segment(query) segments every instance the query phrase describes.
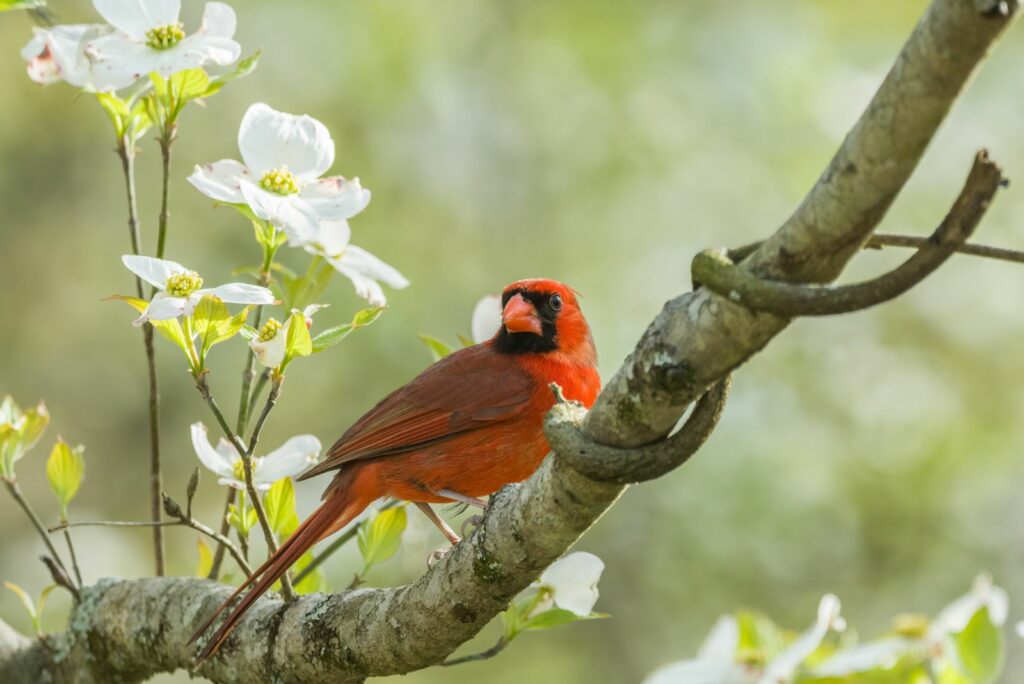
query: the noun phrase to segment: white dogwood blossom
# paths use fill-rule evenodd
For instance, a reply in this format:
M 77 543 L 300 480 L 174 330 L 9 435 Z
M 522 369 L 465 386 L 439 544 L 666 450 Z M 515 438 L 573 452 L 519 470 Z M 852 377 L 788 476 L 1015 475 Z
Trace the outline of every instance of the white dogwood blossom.
M 200 300 L 206 295 L 212 295 L 226 303 L 245 304 L 273 304 L 276 300 L 269 289 L 255 285 L 243 283 L 230 283 L 213 288 L 202 288 L 203 280 L 197 273 L 176 262 L 138 255 L 123 255 L 122 262 L 132 273 L 159 290 L 139 317 L 132 323 L 139 327 L 149 320 L 168 320 L 193 313 Z
M 502 317 L 501 298 L 495 295 L 486 295 L 478 301 L 473 312 L 471 322 L 471 332 L 472 340 L 476 343 L 480 343 L 490 339 L 498 332 L 502 324 Z
M 570 612 L 579 617 L 586 617 L 590 615 L 599 596 L 598 583 L 605 566 L 599 557 L 587 552 L 573 552 L 556 561 L 544 571 L 537 583 L 543 596 L 532 613 L 537 614 L 547 611 L 553 606 Z
M 262 457 L 254 457 L 252 467 L 253 483 L 257 490 L 266 491 L 278 480 L 298 475 L 317 461 L 321 450 L 321 443 L 315 436 L 307 434 L 293 437 L 285 442 L 282 446 Z M 237 450 L 224 438 L 220 438 L 215 448 L 210 444 L 207 428 L 201 421 L 191 425 L 191 434 L 194 450 L 202 464 L 217 475 L 220 484 L 242 490 L 246 488 L 242 459 Z
M 212 65 L 228 65 L 239 59 L 241 47 L 233 38 L 236 28 L 236 18 L 233 8 L 221 2 L 206 3 L 200 28 L 192 34 L 186 34 L 180 16 L 180 0 L 94 0 L 94 7 L 115 30 L 89 40 L 83 50 L 92 63 L 93 80 L 98 91 L 125 88 L 151 73 L 157 73 L 166 78 L 181 71 Z
M 78 24 L 74 25 L 60 25 L 47 29 L 34 27 L 32 39 L 22 48 L 21 55 L 27 62 L 27 74 L 34 82 L 45 85 L 61 82 L 84 89 L 94 89 L 93 76 L 93 63 L 86 55 L 86 47 L 91 41 L 113 32 L 112 27 L 99 24 Z

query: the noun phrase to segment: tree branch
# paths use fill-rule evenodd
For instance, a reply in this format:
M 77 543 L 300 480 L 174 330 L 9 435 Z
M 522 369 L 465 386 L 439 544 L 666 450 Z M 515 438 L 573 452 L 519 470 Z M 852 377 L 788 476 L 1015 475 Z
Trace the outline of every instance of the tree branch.
M 369 676 L 404 673 L 441 662 L 491 620 L 550 563 L 565 552 L 618 499 L 625 486 L 593 480 L 570 466 L 570 455 L 549 457 L 527 482 L 497 492 L 479 528 L 416 581 L 404 587 L 305 596 L 288 605 L 271 596 L 257 602 L 219 652 L 197 672 L 213 681 L 358 682 Z M 974 71 L 1019 8 L 1018 0 L 934 0 L 902 51 L 892 71 L 830 165 L 796 213 L 741 265 L 761 278 L 794 283 L 830 282 L 870 235 L 916 165 L 933 134 Z M 191 633 L 229 593 L 232 588 L 196 578 L 154 578 L 139 580 L 105 580 L 85 589 L 67 631 L 30 644 L 0 629 L 0 680 L 12 684 L 48 680 L 59 682 L 139 681 L 155 673 L 189 666 L 196 651 L 186 644 Z M 582 434 L 597 444 L 621 447 L 653 444 L 668 434 L 688 405 L 771 340 L 789 321 L 785 317 L 753 312 L 705 289 L 670 300 L 582 423 Z

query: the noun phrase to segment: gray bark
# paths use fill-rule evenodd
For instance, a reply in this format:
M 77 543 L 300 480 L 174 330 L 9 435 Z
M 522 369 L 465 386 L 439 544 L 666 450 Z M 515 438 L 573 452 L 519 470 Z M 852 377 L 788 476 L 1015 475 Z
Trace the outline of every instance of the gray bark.
M 499 492 L 481 527 L 416 582 L 403 587 L 306 596 L 287 606 L 273 596 L 260 599 L 225 645 L 198 673 L 217 682 L 358 682 L 368 676 L 403 673 L 436 664 L 478 632 L 547 566 L 565 552 L 616 500 L 625 487 L 591 480 L 553 454 L 527 482 Z M 754 273 L 777 280 L 804 283 L 829 283 L 870 235 L 914 169 L 932 136 L 984 57 L 1018 12 L 1020 0 L 934 0 L 904 47 L 888 77 L 819 180 L 792 217 L 742 264 Z M 31 641 L 0 622 L 0 681 L 12 684 L 24 682 L 136 682 L 159 672 L 189 667 L 196 648 L 187 645 L 188 636 L 229 592 L 230 587 L 194 578 L 154 578 L 138 580 L 107 579 L 85 589 L 65 632 Z M 627 447 L 655 442 L 668 434 L 688 405 L 770 341 L 789 321 L 781 316 L 754 313 L 703 289 L 671 300 L 652 323 L 584 421 L 584 435 L 608 446 Z

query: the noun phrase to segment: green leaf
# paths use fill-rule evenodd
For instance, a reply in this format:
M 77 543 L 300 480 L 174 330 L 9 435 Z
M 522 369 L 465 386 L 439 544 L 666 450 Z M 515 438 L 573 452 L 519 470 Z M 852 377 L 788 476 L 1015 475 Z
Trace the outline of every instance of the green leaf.
M 200 578 L 204 578 L 208 576 L 213 564 L 213 555 L 209 547 L 202 538 L 197 538 L 197 544 L 198 558 L 195 576 Z
M 34 603 L 28 593 L 19 586 L 11 582 L 4 581 L 4 586 L 19 598 L 28 613 L 34 629 L 38 635 L 43 635 L 41 621 L 46 602 L 49 595 L 56 585 L 49 585 L 42 590 L 38 603 Z
M 178 319 L 170 319 L 161 321 L 149 321 L 160 335 L 177 345 L 185 354 L 191 364 L 193 350 L 184 333 Z M 108 299 L 126 302 L 141 314 L 148 306 L 148 301 L 139 298 L 121 295 L 114 295 Z
M 991 621 L 987 606 L 983 606 L 973 616 L 961 633 L 952 635 L 951 639 L 956 648 L 956 659 L 965 678 L 974 684 L 987 684 L 996 681 L 1002 671 L 1005 659 L 1005 651 L 1002 632 Z
M 338 343 L 354 331 L 362 327 L 368 326 L 378 319 L 386 307 L 376 307 L 361 310 L 357 312 L 350 323 L 342 324 L 325 330 L 312 339 L 312 352 L 316 353 L 324 350 Z
M 193 68 L 178 72 L 171 76 L 168 82 L 168 90 L 181 106 L 188 101 L 202 97 L 210 85 L 210 78 L 203 68 Z
M 435 362 L 452 353 L 453 349 L 450 345 L 434 337 L 422 333 L 417 336 L 428 348 Z
M 274 533 L 279 536 L 290 534 L 298 525 L 298 518 L 295 506 L 295 493 L 291 479 L 286 477 L 274 483 L 264 496 L 264 506 L 268 521 Z
M 472 346 L 476 343 L 470 338 L 459 332 L 458 338 L 463 347 L 467 347 Z
M 0 0 L 0 12 L 23 9 L 28 9 L 45 6 L 45 4 L 36 0 Z
M 739 628 L 739 642 L 737 648 L 738 654 L 751 654 L 769 661 L 774 658 L 784 649 L 787 640 L 784 632 L 767 617 L 759 613 L 742 611 L 736 614 L 737 623 Z
M 239 330 L 239 335 L 247 341 L 253 341 L 259 339 L 259 331 L 250 325 L 244 324 Z
M 0 474 L 8 477 L 13 475 L 15 463 L 23 457 L 25 453 L 33 447 L 48 424 L 49 418 L 45 403 L 41 402 L 34 408 L 22 412 L 12 397 L 7 396 L 0 404 Z
M 542 630 L 569 623 L 585 620 L 606 618 L 609 615 L 601 613 L 591 613 L 590 615 L 583 617 L 578 616 L 570 611 L 558 608 L 553 608 L 532 617 L 521 627 L 521 630 Z
M 20 450 L 24 453 L 33 447 L 41 436 L 48 424 L 50 419 L 45 403 L 40 402 L 37 406 L 24 412 L 20 424 L 17 428 L 17 434 Z
M 294 590 L 299 594 L 308 594 L 324 590 L 324 578 L 319 569 L 315 569 L 300 581 L 294 585 Z M 293 572 L 297 574 L 307 567 L 314 559 L 312 552 L 306 552 L 296 563 L 292 568 Z
M 26 591 L 13 582 L 5 581 L 4 586 L 18 597 L 27 611 L 34 626 L 36 625 L 37 621 L 36 607 L 33 601 Z
M 407 521 L 406 509 L 403 505 L 393 508 L 383 510 L 371 519 L 363 522 L 360 526 L 358 532 L 358 545 L 364 561 L 364 569 L 360 574 L 365 576 L 371 568 L 391 558 L 398 550 Z
M 62 519 L 67 517 L 67 507 L 77 492 L 84 477 L 85 464 L 82 455 L 82 446 L 74 449 L 59 438 L 51 453 L 46 465 L 47 478 L 51 489 L 59 504 Z
M 308 356 L 313 352 L 312 341 L 306 323 L 305 317 L 301 311 L 293 311 L 288 320 L 285 344 L 285 355 L 279 369 L 282 373 L 291 360 L 299 356 Z
M 233 317 L 226 306 L 218 297 L 211 295 L 206 295 L 200 300 L 192 317 L 192 325 L 200 343 L 200 365 L 204 365 L 206 355 L 213 346 L 230 339 L 240 330 L 248 317 L 249 305 Z
M 228 82 L 237 78 L 244 77 L 253 71 L 256 67 L 262 51 L 258 50 L 248 57 L 240 61 L 234 71 L 211 78 L 208 87 L 201 97 L 208 97 L 215 94 Z

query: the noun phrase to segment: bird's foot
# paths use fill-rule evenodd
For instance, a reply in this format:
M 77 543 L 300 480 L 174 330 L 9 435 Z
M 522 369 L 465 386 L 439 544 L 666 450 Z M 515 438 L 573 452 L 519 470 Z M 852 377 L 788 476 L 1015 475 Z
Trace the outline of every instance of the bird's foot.
M 429 570 L 432 567 L 443 560 L 453 551 L 455 542 L 454 541 L 452 546 L 445 547 L 434 551 L 427 557 L 427 566 Z
M 483 521 L 483 515 L 473 515 L 465 520 L 460 527 L 460 531 L 463 537 L 463 538 L 467 537 L 481 525 Z

